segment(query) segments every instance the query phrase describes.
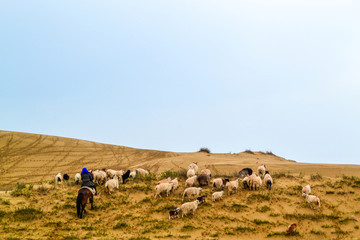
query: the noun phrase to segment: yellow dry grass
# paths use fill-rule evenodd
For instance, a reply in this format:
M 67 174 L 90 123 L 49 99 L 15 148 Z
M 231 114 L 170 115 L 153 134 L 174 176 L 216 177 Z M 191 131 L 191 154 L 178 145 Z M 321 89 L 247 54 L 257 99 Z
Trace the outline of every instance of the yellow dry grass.
M 7 239 L 237 239 L 284 239 L 359 239 L 360 199 L 359 165 L 339 165 L 301 164 L 268 154 L 257 153 L 221 154 L 191 153 L 175 153 L 143 150 L 50 136 L 0 131 L 0 168 L 1 174 L 0 181 L 2 190 L 0 194 L 0 239 Z M 256 168 L 256 162 L 266 164 L 275 182 L 272 191 L 263 188 L 258 191 L 240 190 L 236 195 L 224 196 L 223 200 L 215 203 L 210 201 L 200 206 L 195 215 L 180 219 L 168 221 L 168 210 L 181 205 L 181 195 L 184 189 L 184 179 L 178 171 L 186 168 L 191 161 L 199 161 L 199 168 L 209 168 L 217 176 L 229 176 L 234 180 L 233 173 L 244 167 Z M 73 175 L 83 167 L 96 168 L 133 169 L 137 167 L 149 168 L 154 174 L 146 178 L 137 178 L 124 185 L 112 195 L 107 194 L 103 186 L 99 186 L 100 197 L 95 198 L 95 209 L 91 210 L 89 205 L 83 219 L 77 219 L 75 202 L 79 187 L 73 183 Z M 174 171 L 164 173 L 180 177 L 180 188 L 168 197 L 153 200 L 155 183 L 161 178 L 160 174 L 168 169 Z M 312 210 L 301 196 L 301 187 L 311 182 L 313 193 L 321 198 L 321 209 Z M 53 179 L 57 172 L 68 173 L 71 177 L 70 181 L 54 188 Z M 284 232 L 289 224 L 294 222 L 298 224 L 299 235 L 285 237 Z M 209 197 L 213 191 L 210 187 L 204 187 L 205 192 Z M 17 182 L 25 182 L 27 186 L 20 184 L 15 186 Z M 9 189 L 16 189 L 11 196 Z

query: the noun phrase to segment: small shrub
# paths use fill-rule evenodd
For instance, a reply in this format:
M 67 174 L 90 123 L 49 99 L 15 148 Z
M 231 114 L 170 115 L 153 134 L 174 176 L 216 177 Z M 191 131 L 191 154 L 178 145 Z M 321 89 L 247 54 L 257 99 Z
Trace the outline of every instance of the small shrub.
M 310 179 L 314 181 L 317 180 L 322 180 L 322 176 L 318 173 L 314 174 L 316 175 L 311 174 L 310 177 Z
M 271 209 L 269 206 L 265 205 L 259 208 L 257 208 L 258 213 L 259 212 L 264 212 L 272 210 Z
M 244 152 L 244 153 L 253 154 L 255 153 L 249 149 L 246 149 Z
M 334 194 L 336 192 L 332 191 L 326 191 L 326 194 Z
M 232 210 L 236 212 L 244 211 L 242 210 L 249 207 L 248 206 L 233 202 L 232 206 L 231 207 Z
M 127 228 L 129 225 L 127 223 L 123 222 L 119 222 L 112 228 L 114 229 L 118 229 Z
M 201 149 L 197 152 L 204 152 L 210 154 L 211 153 L 210 149 L 206 147 L 201 147 L 203 148 L 199 148 Z

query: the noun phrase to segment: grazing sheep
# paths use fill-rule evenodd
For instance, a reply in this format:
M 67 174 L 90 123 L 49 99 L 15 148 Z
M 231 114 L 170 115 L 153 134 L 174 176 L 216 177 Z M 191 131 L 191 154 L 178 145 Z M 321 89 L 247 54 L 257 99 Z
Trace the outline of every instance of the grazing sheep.
M 149 170 L 141 169 L 143 168 L 139 168 L 135 170 L 136 172 L 136 174 L 143 175 L 148 175 L 149 174 Z
M 210 176 L 206 174 L 202 173 L 197 177 L 197 180 L 200 186 L 204 186 L 209 185 L 210 181 Z
M 188 187 L 192 187 L 194 186 L 196 182 L 197 176 L 195 176 L 197 175 L 193 176 L 187 179 L 185 183 L 185 188 Z
M 223 189 L 226 184 L 226 182 L 229 182 L 229 179 L 225 178 L 217 178 L 213 180 L 212 183 L 213 188 L 219 189 Z
M 174 185 L 173 187 L 173 191 L 174 193 L 177 188 L 178 188 L 179 184 L 178 179 L 176 178 L 172 180 L 171 179 L 171 183 L 175 184 Z
M 81 177 L 80 173 L 76 173 L 74 178 L 75 184 L 79 184 L 81 179 Z
M 307 186 L 306 184 L 306 186 L 302 188 L 302 196 L 305 197 L 307 197 L 305 196 L 311 193 L 311 188 L 309 183 Z
M 135 178 L 136 176 L 136 171 L 132 171 L 131 173 L 130 171 L 130 176 L 131 178 Z
M 195 176 L 195 170 L 193 169 L 189 169 L 187 172 L 187 178 L 189 178 Z
M 117 171 L 112 169 L 108 169 L 104 172 L 106 172 L 107 177 L 111 179 L 115 176 Z
M 164 192 L 166 192 L 167 196 L 169 196 L 169 194 L 171 191 L 174 185 L 173 183 L 162 183 L 158 185 L 155 188 L 155 193 L 156 191 L 154 198 L 156 199 L 157 195 L 158 196 L 162 197 L 161 196 L 160 194 Z
M 243 178 L 242 182 L 243 184 L 243 188 L 246 189 L 250 189 L 250 181 L 249 177 L 244 177 L 246 178 Z
M 169 213 L 169 220 L 173 219 L 174 218 L 178 218 L 179 216 L 179 214 L 180 208 L 176 208 L 175 210 L 170 210 Z
M 196 210 L 199 204 L 199 202 L 200 201 L 196 200 L 192 202 L 188 202 L 181 205 L 182 217 L 186 216 L 191 212 L 192 212 L 194 216 L 195 213 L 195 209 Z
M 206 199 L 207 195 L 202 195 L 204 196 L 197 197 L 197 200 L 199 200 L 199 204 L 204 203 Z
M 55 176 L 55 185 L 60 184 L 61 184 L 62 179 L 62 175 L 63 174 L 59 173 Z
M 94 180 L 95 183 L 100 184 L 104 184 L 102 183 L 106 182 L 107 176 L 106 172 L 101 170 L 97 170 L 93 172 L 92 172 Z M 114 174 L 112 177 L 112 179 L 114 175 L 115 176 Z
M 69 176 L 68 174 L 64 174 L 63 177 L 64 180 L 68 181 L 70 177 Z
M 201 170 L 200 174 L 205 174 L 209 176 L 211 179 L 211 171 L 208 169 L 205 169 Z
M 159 181 L 158 182 L 157 184 L 163 183 L 167 183 L 171 182 L 171 177 L 167 177 L 169 178 L 163 179 Z
M 126 181 L 130 176 L 130 170 L 127 170 L 126 173 L 124 173 L 121 177 L 121 178 L 123 182 L 124 185 Z
M 260 177 L 264 177 L 265 172 L 266 170 L 266 166 L 264 165 L 260 166 L 259 166 L 257 170 L 257 172 Z
M 286 231 L 286 233 L 290 235 L 296 232 L 297 228 L 297 224 L 295 223 L 293 223 L 289 225 Z
M 197 162 L 195 162 L 191 163 L 188 167 L 188 169 L 194 169 L 195 173 L 199 172 L 198 171 L 198 167 Z
M 318 197 L 314 195 L 310 195 L 306 194 L 306 201 L 309 203 L 311 208 L 313 209 L 314 207 L 313 208 L 312 203 L 315 203 L 320 209 L 320 201 L 319 197 Z
M 114 178 L 107 181 L 106 180 L 105 187 L 107 190 L 109 194 L 113 194 L 111 193 L 114 192 L 115 188 L 119 189 L 119 179 L 115 174 Z
M 185 189 L 183 195 L 182 200 L 183 202 L 186 195 L 188 198 L 188 199 L 197 197 L 198 196 L 203 192 L 203 189 L 201 188 L 194 187 L 190 187 Z
M 268 171 L 266 171 L 264 179 L 264 183 L 265 183 L 267 188 L 268 188 L 270 191 L 273 184 L 273 181 L 271 176 Z
M 119 177 L 119 180 L 121 180 L 122 176 L 122 174 L 123 176 L 125 172 L 123 171 L 125 170 L 117 170 L 119 171 L 115 171 L 115 175 Z
M 224 193 L 224 191 L 219 191 L 221 192 L 214 192 L 212 195 L 212 200 L 214 203 L 214 201 L 222 199 L 222 197 Z
M 244 168 L 240 171 L 239 172 L 239 176 L 240 178 L 244 178 L 248 176 L 252 175 L 253 171 L 251 168 Z
M 227 182 L 225 186 L 228 190 L 228 195 L 230 195 L 234 190 L 236 193 L 239 185 L 239 179 L 235 179 L 237 180 Z
M 259 189 L 262 184 L 262 182 L 261 177 L 255 175 L 257 174 L 253 173 L 248 179 L 249 179 L 249 187 L 251 190 L 255 190 Z

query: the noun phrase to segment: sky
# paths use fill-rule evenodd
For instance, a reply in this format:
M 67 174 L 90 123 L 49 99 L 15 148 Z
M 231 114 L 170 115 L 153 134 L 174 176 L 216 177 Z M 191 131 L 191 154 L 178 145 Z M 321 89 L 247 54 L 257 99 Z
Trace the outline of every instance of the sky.
M 300 162 L 359 164 L 360 114 L 360 5 L 360 1 L 304 0 L 299 1 L 277 0 L 217 0 L 189 0 L 73 1 L 32 1 L 2 0 L 0 6 L 0 129 L 5 130 L 61 136 L 139 148 L 181 152 L 194 152 L 205 146 L 215 153 L 237 153 L 249 149 L 256 151 L 270 151 L 279 156 Z

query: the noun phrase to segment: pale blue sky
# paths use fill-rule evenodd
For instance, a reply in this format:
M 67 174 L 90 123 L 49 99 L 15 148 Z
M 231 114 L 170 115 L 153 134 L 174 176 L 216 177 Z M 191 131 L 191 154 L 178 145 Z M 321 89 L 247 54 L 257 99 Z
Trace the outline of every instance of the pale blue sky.
M 240 152 L 246 149 L 271 151 L 280 156 L 302 162 L 343 163 L 360 163 L 358 155 L 360 132 L 360 69 L 360 2 L 340 0 L 300 1 L 227 1 L 168 1 L 135 0 L 123 1 L 27 1 L 5 0 L 0 2 L 0 81 L 1 85 L 0 106 L 1 110 L 0 129 L 62 136 L 140 148 L 185 152 L 195 151 L 204 146 L 210 148 L 212 152 Z

